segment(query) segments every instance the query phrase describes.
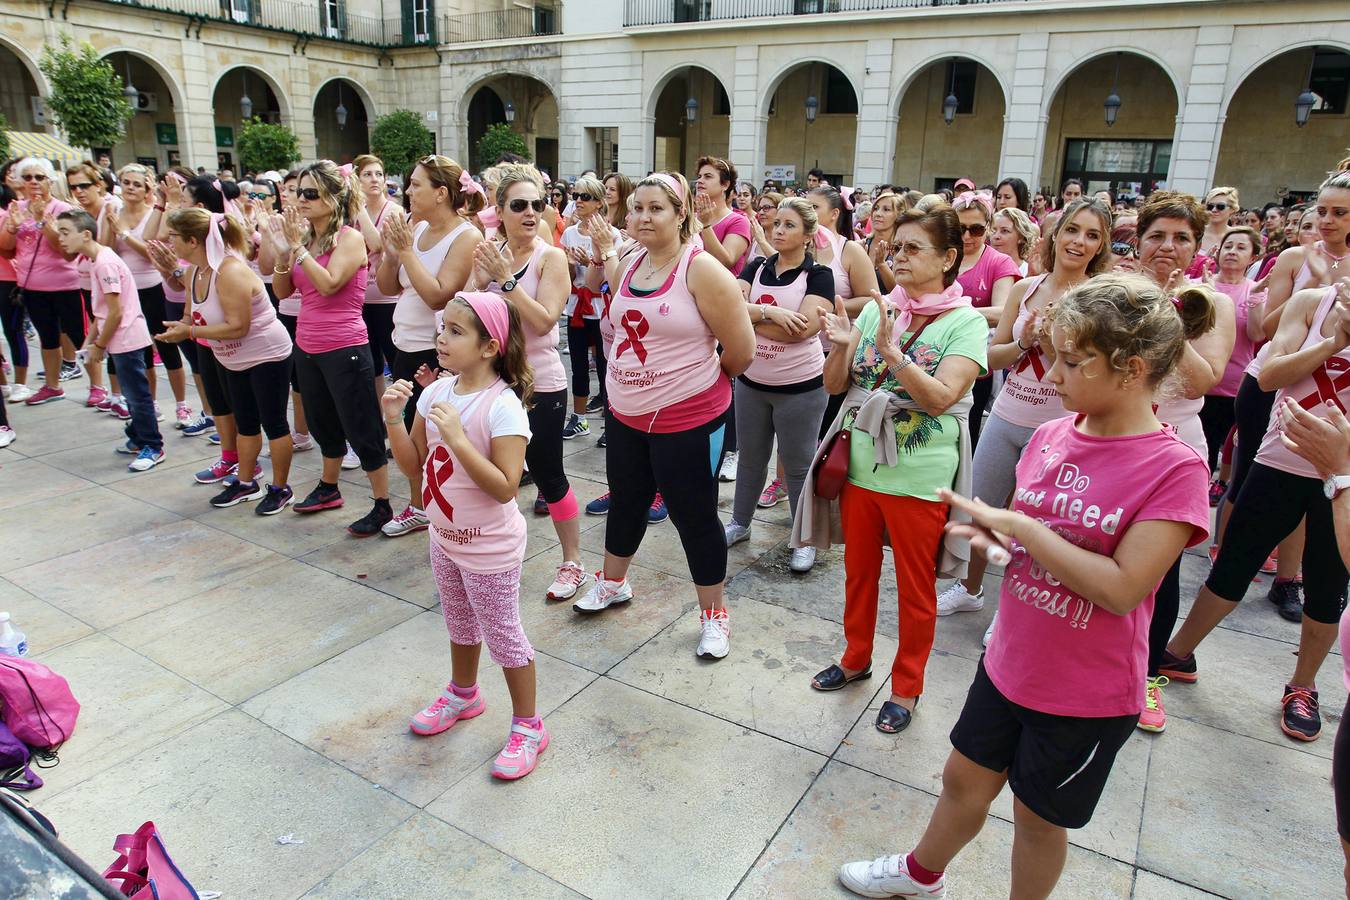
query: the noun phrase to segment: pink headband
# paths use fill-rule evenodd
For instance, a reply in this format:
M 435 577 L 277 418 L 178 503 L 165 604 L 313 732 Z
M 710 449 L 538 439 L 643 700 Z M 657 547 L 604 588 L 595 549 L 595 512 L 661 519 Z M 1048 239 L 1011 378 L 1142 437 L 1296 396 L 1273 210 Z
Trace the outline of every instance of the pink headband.
M 541 171 L 540 174 L 542 179 L 546 185 L 551 183 L 551 178 L 547 172 Z
M 993 212 L 993 199 L 987 192 L 979 191 L 965 191 L 956 198 L 953 205 L 956 210 L 978 205 L 984 209 L 986 216 L 991 216 Z
M 238 256 L 237 252 L 227 247 L 224 241 L 221 229 L 225 219 L 225 215 L 217 213 L 210 213 L 210 222 L 205 243 L 205 249 L 208 265 L 211 269 L 218 272 L 221 264 L 227 256 Z
M 495 339 L 499 345 L 499 355 L 505 355 L 509 334 L 509 315 L 506 301 L 499 294 L 483 291 L 457 293 L 456 299 L 462 299 L 469 305 L 483 324 L 491 338 Z
M 678 180 L 671 175 L 665 172 L 654 172 L 650 177 L 657 179 L 670 188 L 671 191 L 679 198 L 681 203 L 685 202 L 684 192 Z
M 463 193 L 467 194 L 471 194 L 475 193 L 486 196 L 482 186 L 475 181 L 467 171 L 462 170 L 458 180 Z

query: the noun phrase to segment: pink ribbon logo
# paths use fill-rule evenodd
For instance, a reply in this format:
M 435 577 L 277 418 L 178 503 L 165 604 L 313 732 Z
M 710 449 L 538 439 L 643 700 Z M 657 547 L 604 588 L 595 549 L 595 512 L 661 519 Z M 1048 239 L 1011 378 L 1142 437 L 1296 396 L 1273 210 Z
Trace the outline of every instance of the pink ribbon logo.
M 645 363 L 647 356 L 647 350 L 642 342 L 649 330 L 649 324 L 640 311 L 630 309 L 625 312 L 620 323 L 626 335 L 625 339 L 620 342 L 615 354 L 615 360 L 621 357 L 626 350 L 631 348 L 640 363 Z
M 1030 367 L 1033 371 L 1037 380 L 1044 381 L 1046 370 L 1040 350 L 1033 348 L 1024 352 L 1016 365 L 1014 372 L 1020 374 Z
M 424 509 L 429 508 L 433 502 L 444 514 L 449 521 L 453 522 L 453 508 L 441 489 L 454 473 L 454 462 L 447 448 L 438 444 L 429 455 L 426 462 L 424 475 L 423 504 Z
M 759 305 L 777 306 L 776 300 L 772 295 L 764 294 L 757 298 L 754 302 Z
M 1314 372 L 1312 376 L 1315 387 L 1314 391 L 1298 401 L 1300 406 L 1309 409 L 1323 402 L 1334 404 L 1344 412 L 1346 407 L 1339 397 L 1340 392 L 1350 387 L 1350 363 L 1338 357 L 1332 357 L 1319 369 Z

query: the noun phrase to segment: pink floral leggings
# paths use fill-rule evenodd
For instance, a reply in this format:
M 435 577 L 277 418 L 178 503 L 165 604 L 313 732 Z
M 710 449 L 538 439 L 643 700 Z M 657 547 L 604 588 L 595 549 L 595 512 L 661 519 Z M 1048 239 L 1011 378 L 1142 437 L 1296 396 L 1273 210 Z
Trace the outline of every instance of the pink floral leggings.
M 451 641 L 456 644 L 470 646 L 485 640 L 492 660 L 504 668 L 518 668 L 529 664 L 534 657 L 534 651 L 525 634 L 520 621 L 518 600 L 521 569 L 517 567 L 503 573 L 479 574 L 465 571 L 452 561 L 436 543 L 430 542 L 430 557 L 445 620 Z

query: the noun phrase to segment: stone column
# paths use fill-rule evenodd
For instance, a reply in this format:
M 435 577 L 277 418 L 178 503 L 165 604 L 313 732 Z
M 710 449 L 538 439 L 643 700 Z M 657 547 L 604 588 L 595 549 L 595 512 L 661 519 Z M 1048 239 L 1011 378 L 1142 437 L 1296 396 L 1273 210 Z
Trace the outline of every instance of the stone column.
M 1212 185 L 1223 124 L 1220 112 L 1235 29 L 1231 25 L 1200 27 L 1197 32 L 1192 64 L 1185 94 L 1181 104 L 1173 147 L 1168 183 L 1169 187 L 1202 196 Z
M 1010 94 L 1007 98 L 1001 153 L 997 177 L 1023 177 L 1032 192 L 1038 190 L 1041 178 L 1040 168 L 1044 155 L 1048 117 L 1044 112 L 1045 73 L 1048 55 L 1049 32 L 1026 32 L 1019 36 L 1016 60 Z
M 186 38 L 180 41 L 183 63 L 184 114 L 176 116 L 180 121 L 178 138 L 181 164 L 195 172 L 197 166 L 205 166 L 208 171 L 215 171 L 217 163 L 213 101 L 213 84 L 208 75 L 203 46 L 200 40 Z M 192 115 L 185 115 L 188 110 L 192 111 Z
M 758 72 L 758 46 L 752 42 L 736 46 L 733 82 L 730 96 L 731 108 L 728 148 L 729 157 L 737 167 L 740 177 L 757 185 L 762 182 L 765 160 L 765 146 L 767 130 L 767 119 L 760 107 L 760 90 Z
M 888 39 L 868 40 L 865 49 L 865 72 L 855 140 L 855 159 L 853 169 L 853 185 L 860 185 L 868 188 L 890 180 L 894 165 L 894 147 L 897 119 L 891 114 L 889 94 L 893 53 L 892 41 Z

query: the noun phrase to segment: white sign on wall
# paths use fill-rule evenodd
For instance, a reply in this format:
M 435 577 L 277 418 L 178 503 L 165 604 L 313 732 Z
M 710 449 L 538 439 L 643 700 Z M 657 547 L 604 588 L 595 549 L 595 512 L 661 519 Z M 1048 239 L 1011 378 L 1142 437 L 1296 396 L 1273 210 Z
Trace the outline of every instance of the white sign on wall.
M 766 165 L 764 179 L 770 179 L 781 182 L 796 180 L 796 169 L 795 165 Z

